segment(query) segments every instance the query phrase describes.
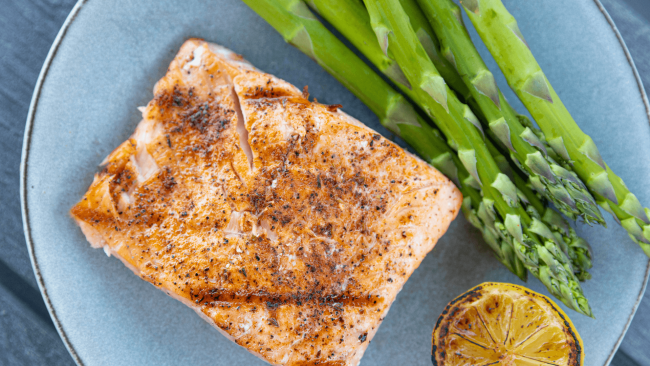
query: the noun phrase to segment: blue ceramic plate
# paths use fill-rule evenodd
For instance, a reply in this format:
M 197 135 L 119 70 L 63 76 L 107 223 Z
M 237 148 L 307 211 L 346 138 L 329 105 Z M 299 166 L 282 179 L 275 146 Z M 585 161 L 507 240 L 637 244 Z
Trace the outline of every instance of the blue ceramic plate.
M 154 83 L 162 76 L 180 45 L 189 37 L 201 37 L 233 49 L 259 68 L 301 87 L 308 84 L 311 95 L 326 104 L 343 104 L 344 110 L 387 136 L 391 136 L 364 105 L 309 58 L 287 44 L 270 26 L 238 0 L 116 1 L 86 0 L 76 5 L 55 42 L 40 75 L 27 123 L 22 162 L 22 194 L 25 231 L 38 281 L 55 324 L 76 362 L 85 365 L 260 365 L 265 364 L 225 338 L 187 308 L 135 276 L 117 260 L 91 248 L 67 212 L 86 190 L 104 157 L 130 135 L 141 117 L 136 108 L 151 100 Z M 534 1 L 509 0 L 505 3 L 519 20 L 521 29 L 551 82 L 582 128 L 594 138 L 604 157 L 645 205 L 650 204 L 650 129 L 647 106 L 638 76 L 612 22 L 596 0 L 556 0 Z M 477 232 L 462 218 L 458 218 L 404 287 L 364 357 L 361 365 L 430 365 L 430 336 L 434 323 L 448 301 L 473 286 L 485 281 L 519 282 L 495 260 Z M 586 365 L 607 365 L 621 340 L 643 294 L 648 274 L 648 259 L 611 218 L 607 228 L 578 226 L 578 232 L 589 240 L 596 254 L 592 280 L 583 285 L 597 320 L 568 311 L 585 342 Z M 547 295 L 547 290 L 533 277 L 526 286 Z M 498 70 L 484 48 L 480 48 L 493 71 Z M 501 77 L 502 89 L 509 90 Z M 514 93 L 506 96 L 515 102 Z

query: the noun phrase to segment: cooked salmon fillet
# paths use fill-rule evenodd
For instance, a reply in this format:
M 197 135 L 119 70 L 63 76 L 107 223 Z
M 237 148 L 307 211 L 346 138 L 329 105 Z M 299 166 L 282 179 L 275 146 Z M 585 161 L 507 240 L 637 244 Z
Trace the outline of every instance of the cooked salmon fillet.
M 154 98 L 143 110 L 143 118 L 132 136 L 107 157 L 88 191 L 70 211 L 91 245 L 119 258 L 134 273 L 190 307 L 231 340 L 273 365 L 357 365 L 399 291 L 459 212 L 462 196 L 453 184 L 439 172 L 335 107 L 308 101 L 307 93 L 280 79 L 260 71 L 229 50 L 197 39 L 186 40 L 163 78 L 154 87 Z

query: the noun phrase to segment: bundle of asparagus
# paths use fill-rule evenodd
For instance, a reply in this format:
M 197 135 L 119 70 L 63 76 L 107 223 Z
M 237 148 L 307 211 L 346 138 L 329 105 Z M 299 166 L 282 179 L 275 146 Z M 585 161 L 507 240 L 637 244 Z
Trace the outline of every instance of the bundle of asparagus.
M 450 0 L 418 0 L 440 41 L 443 54 L 453 62 L 484 117 L 486 125 L 497 138 L 508 148 L 514 162 L 518 162 L 522 169 L 528 174 L 537 191 L 553 202 L 560 211 L 572 218 L 581 217 L 587 222 L 605 224 L 595 201 L 581 180 L 572 172 L 572 168 L 565 163 L 561 165 L 548 155 L 549 147 L 543 143 L 545 135 L 521 124 L 521 118 L 507 102 L 498 88 L 494 78 L 474 46 L 463 24 L 459 7 Z
M 470 19 L 504 74 L 510 86 L 517 94 L 533 117 L 547 136 L 547 140 L 557 153 L 573 166 L 575 171 L 596 198 L 599 205 L 612 214 L 615 218 L 628 232 L 631 238 L 640 245 L 646 255 L 650 256 L 650 209 L 644 209 L 634 194 L 629 191 L 622 179 L 615 174 L 603 160 L 593 140 L 580 129 L 546 78 L 528 46 L 514 18 L 506 9 L 500 0 L 463 0 L 462 3 Z
M 450 0 L 365 0 L 365 8 L 361 2 L 342 0 L 309 0 L 308 4 L 347 38 L 366 57 L 426 113 L 431 120 L 422 117 L 404 96 L 397 92 L 324 27 L 300 0 L 243 0 L 279 32 L 285 39 L 315 60 L 349 89 L 376 113 L 383 125 L 402 138 L 422 157 L 452 179 L 464 194 L 463 212 L 470 223 L 478 228 L 499 261 L 524 281 L 528 270 L 545 284 L 551 293 L 571 308 L 591 317 L 591 310 L 578 281 L 590 278 L 591 250 L 562 216 L 548 206 L 549 201 L 571 219 L 582 218 L 585 222 L 605 224 L 596 203 L 614 213 L 635 240 L 641 243 L 649 255 L 650 226 L 638 201 L 602 161 L 591 139 L 579 130 L 546 80 L 527 47 L 525 57 L 513 56 L 513 52 L 523 52 L 512 39 L 513 35 L 525 46 L 516 24 L 499 0 L 463 0 L 463 5 L 513 87 L 543 129 L 538 131 L 528 119 L 517 114 L 504 98 L 473 44 L 463 24 L 459 8 Z M 493 13 L 499 21 L 482 23 L 481 11 Z M 591 163 L 604 167 L 604 172 L 595 171 Z M 443 133 L 430 126 L 427 122 L 434 122 Z

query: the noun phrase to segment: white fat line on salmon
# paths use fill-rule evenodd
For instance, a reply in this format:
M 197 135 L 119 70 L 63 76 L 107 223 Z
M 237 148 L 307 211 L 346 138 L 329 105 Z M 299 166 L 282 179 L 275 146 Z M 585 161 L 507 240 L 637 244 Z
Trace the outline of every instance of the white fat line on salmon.
M 198 47 L 193 51 L 193 57 L 191 61 L 186 63 L 183 67 L 184 70 L 188 70 L 192 67 L 197 67 L 201 66 L 202 61 L 202 57 L 205 51 L 205 46 L 203 45 Z

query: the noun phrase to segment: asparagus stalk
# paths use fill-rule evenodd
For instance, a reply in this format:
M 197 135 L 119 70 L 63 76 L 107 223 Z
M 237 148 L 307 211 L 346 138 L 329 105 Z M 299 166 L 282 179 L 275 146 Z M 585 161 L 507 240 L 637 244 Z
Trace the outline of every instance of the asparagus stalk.
M 497 86 L 494 78 L 474 46 L 470 37 L 462 22 L 460 8 L 451 0 L 418 0 L 442 46 L 442 53 L 449 59 L 453 59 L 460 75 L 467 86 L 486 120 L 487 127 L 508 149 L 511 157 L 529 176 L 536 190 L 541 193 L 561 211 L 573 219 L 580 217 L 588 223 L 606 224 L 593 197 L 580 179 L 572 172 L 556 163 L 547 153 L 547 149 L 534 132 L 529 128 L 522 125 L 515 111 L 505 99 Z
M 513 181 L 520 192 L 522 202 L 530 216 L 542 221 L 551 231 L 555 237 L 558 244 L 570 259 L 576 276 L 581 281 L 585 281 L 591 278 L 591 274 L 587 271 L 592 268 L 592 249 L 586 240 L 578 236 L 576 232 L 569 224 L 564 217 L 549 207 L 536 195 L 523 178 L 519 174 L 515 173 Z
M 480 190 L 476 188 L 477 182 L 467 171 L 455 153 L 447 144 L 439 132 L 432 128 L 434 134 L 427 139 L 428 146 L 410 145 L 417 146 L 416 151 L 432 165 L 442 172 L 452 170 L 459 179 L 460 184 L 456 183 L 463 195 L 462 211 L 467 220 L 480 231 L 485 241 L 493 251 L 497 260 L 523 281 L 527 281 L 527 272 L 526 268 L 513 249 L 514 245 L 508 236 L 503 235 L 500 229 L 505 226 L 488 206 L 483 202 Z
M 429 150 L 437 149 L 437 156 L 429 159 L 429 163 L 444 173 L 443 168 L 453 162 L 454 169 L 462 183 L 458 185 L 464 197 L 462 207 L 463 214 L 468 221 L 480 231 L 485 241 L 493 251 L 497 260 L 523 281 L 527 281 L 527 270 L 513 249 L 514 245 L 507 236 L 504 236 L 500 230 L 504 225 L 482 200 L 481 192 L 475 186 L 477 182 L 467 171 L 451 148 L 447 144 L 438 131 L 434 129 L 436 138 L 431 138 Z M 422 152 L 418 152 L 422 157 Z
M 458 93 L 466 102 L 471 103 L 472 94 L 456 70 L 455 60 L 440 52 L 440 43 L 426 18 L 416 0 L 399 0 L 402 7 L 407 14 L 411 25 L 424 49 L 438 71 L 450 88 Z M 364 8 L 365 15 L 367 20 L 367 29 L 370 29 L 369 17 Z M 352 6 L 356 5 L 361 6 L 360 1 L 354 0 Z
M 383 73 L 387 76 L 407 95 L 412 96 L 411 87 L 396 62 L 387 55 L 381 52 L 375 52 L 378 47 L 375 41 L 375 35 L 370 25 L 370 18 L 362 3 L 358 0 L 352 0 L 339 3 L 332 3 L 327 0 L 305 0 L 309 6 L 337 29 L 345 28 L 353 31 L 345 33 L 345 37 Z M 427 53 L 448 83 L 463 97 L 471 97 L 469 90 L 451 64 L 439 52 L 439 44 L 432 31 L 427 21 L 420 13 L 416 0 L 401 0 L 413 13 L 412 21 L 417 31 L 418 38 L 423 44 Z
M 480 192 L 472 188 L 462 190 L 464 197 L 462 208 L 464 214 L 467 220 L 481 232 L 485 241 L 493 251 L 496 257 L 502 264 L 523 281 L 527 281 L 527 270 L 525 266 L 518 256 L 513 248 L 514 245 L 508 237 L 503 235 L 501 229 L 505 226 L 492 211 L 490 207 L 481 200 Z
M 486 144 L 490 153 L 501 170 L 512 179 L 517 189 L 517 193 L 522 204 L 528 214 L 535 220 L 539 220 L 548 226 L 550 232 L 541 226 L 533 224 L 534 228 L 532 230 L 541 236 L 554 241 L 570 259 L 576 277 L 581 281 L 585 281 L 592 278 L 588 271 L 592 266 L 592 251 L 587 241 L 579 237 L 575 231 L 563 217 L 545 204 L 531 188 L 529 183 L 518 173 L 518 169 L 512 169 L 508 160 L 507 160 L 488 138 Z
M 424 121 L 405 98 L 394 90 L 323 26 L 300 1 L 282 0 L 244 0 L 250 7 L 268 21 L 287 41 L 311 57 L 348 88 L 374 112 L 384 126 L 402 138 L 424 159 L 456 183 L 465 197 L 462 208 L 465 215 L 472 224 L 480 230 L 486 241 L 493 250 L 498 260 L 525 282 L 527 275 L 526 268 L 515 254 L 511 244 L 504 241 L 495 225 L 499 223 L 494 218 L 486 222 L 479 218 L 479 209 L 481 202 L 481 193 L 473 187 L 474 181 L 455 154 L 447 145 L 441 134 Z M 374 34 L 371 30 L 370 38 L 374 43 Z
M 622 179 L 615 174 L 603 160 L 593 140 L 580 129 L 548 81 L 524 39 L 515 19 L 506 9 L 500 0 L 462 0 L 461 2 L 482 39 L 499 65 L 511 87 L 517 94 L 545 134 L 548 142 L 559 155 L 572 165 L 575 171 L 596 198 L 598 204 L 613 215 L 620 224 L 625 228 L 632 239 L 639 244 L 646 254 L 650 257 L 650 210 L 642 206 L 636 197 L 625 185 Z
M 391 52 L 413 89 L 416 101 L 436 122 L 446 136 L 452 140 L 457 147 L 460 160 L 472 176 L 481 184 L 484 195 L 483 203 L 504 218 L 501 233 L 513 242 L 515 251 L 526 267 L 545 284 L 551 293 L 571 308 L 591 317 L 591 310 L 574 273 L 569 259 L 555 242 L 537 234 L 537 227 L 548 229 L 541 221 L 532 219 L 520 205 L 515 186 L 509 178 L 501 172 L 489 152 L 475 123 L 476 118 L 468 107 L 459 101 L 455 94 L 449 89 L 424 50 L 410 24 L 407 16 L 398 0 L 365 0 L 371 23 L 384 54 Z

